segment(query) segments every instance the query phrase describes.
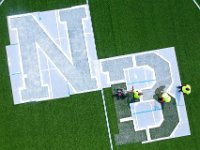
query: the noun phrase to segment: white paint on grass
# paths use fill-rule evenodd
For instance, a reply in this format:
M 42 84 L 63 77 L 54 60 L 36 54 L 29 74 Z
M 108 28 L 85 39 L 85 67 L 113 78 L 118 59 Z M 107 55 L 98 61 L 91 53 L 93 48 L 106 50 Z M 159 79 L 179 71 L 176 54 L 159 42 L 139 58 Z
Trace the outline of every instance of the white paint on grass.
M 125 118 L 121 118 L 120 121 L 121 122 L 133 121 L 133 117 L 129 117 Z
M 103 89 L 101 91 L 103 103 L 104 109 L 106 120 L 107 127 L 110 141 L 111 150 L 113 150 L 113 142 L 112 141 L 110 127 L 108 117 L 106 107 L 105 99 Z
M 194 4 L 196 5 L 199 10 L 200 10 L 200 7 L 196 0 L 193 0 Z
M 1 0 L 0 5 L 1 6 L 5 0 Z
M 149 128 L 146 129 L 147 140 L 150 141 L 151 139 Z

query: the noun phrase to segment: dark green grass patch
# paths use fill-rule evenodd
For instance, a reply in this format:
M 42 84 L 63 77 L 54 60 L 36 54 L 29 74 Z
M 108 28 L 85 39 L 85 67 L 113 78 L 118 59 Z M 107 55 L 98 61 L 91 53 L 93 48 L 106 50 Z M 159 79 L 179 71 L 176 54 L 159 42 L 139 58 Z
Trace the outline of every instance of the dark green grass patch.
M 76 149 L 91 150 L 97 149 L 102 150 L 102 149 L 109 150 L 109 142 L 105 119 L 102 103 L 100 92 L 95 92 L 73 96 L 60 100 L 48 101 L 44 102 L 23 104 L 14 106 L 9 104 L 1 104 L 0 113 L 0 136 L 1 134 L 0 143 L 0 150 L 34 150 L 39 149 L 48 150 L 67 149 L 71 149 L 78 150 Z M 7 101 L 12 100 L 12 96 L 5 96 L 7 95 L 11 95 L 11 92 L 7 92 L 1 97 L 1 101 Z

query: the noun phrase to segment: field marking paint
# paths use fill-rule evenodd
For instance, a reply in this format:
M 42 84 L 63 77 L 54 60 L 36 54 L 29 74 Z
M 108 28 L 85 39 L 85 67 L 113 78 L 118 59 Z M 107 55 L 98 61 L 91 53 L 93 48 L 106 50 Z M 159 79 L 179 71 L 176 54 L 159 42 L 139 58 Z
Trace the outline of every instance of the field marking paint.
M 200 10 L 200 7 L 196 0 L 193 0 L 194 4 L 196 5 L 199 10 Z
M 155 126 L 157 124 L 156 121 L 155 116 L 152 110 L 151 114 L 152 113 Z M 151 111 L 153 108 L 151 104 L 150 103 Z
M 113 142 L 112 141 L 110 127 L 108 117 L 106 107 L 105 99 L 103 90 L 102 88 L 101 93 L 103 102 L 105 115 L 106 119 L 106 122 L 109 136 L 110 142 L 111 150 L 113 150 Z
M 60 47 L 62 48 L 62 46 L 60 37 L 60 33 L 59 28 L 60 30 L 58 21 L 59 15 L 59 11 L 55 11 L 54 13 L 56 22 L 57 33 Z M 55 41 L 56 41 L 56 40 L 55 39 Z M 62 50 L 63 50 L 64 49 L 62 49 Z M 64 52 L 63 51 L 63 53 L 64 53 Z
M 14 73 L 10 74 L 13 75 L 21 74 L 21 72 L 16 72 Z
M 48 59 L 46 59 L 47 63 L 48 71 L 49 83 L 50 93 L 49 94 L 51 95 L 49 95 L 52 99 L 53 97 L 53 90 L 51 77 L 50 68 L 50 61 L 49 63 Z
M 150 79 L 152 80 L 147 80 L 137 81 L 128 83 L 126 83 L 130 85 L 131 84 L 140 84 L 150 82 L 157 81 L 154 79 Z
M 49 96 L 48 98 L 50 98 L 50 89 L 49 85 L 44 83 L 43 76 L 41 69 L 41 60 L 38 58 L 40 58 L 39 53 L 39 47 L 37 47 L 37 43 L 35 41 L 36 48 L 36 52 L 38 63 L 38 67 L 39 71 L 40 81 L 43 87 L 47 87 L 48 88 L 48 92 Z
M 147 128 L 146 130 L 147 140 L 150 141 L 151 139 L 150 131 L 149 130 L 151 129 Z
M 5 0 L 2 0 L 0 3 L 0 7 L 2 5 Z
M 147 113 L 158 111 L 163 109 L 162 108 L 157 106 L 152 109 L 147 110 L 138 112 L 131 113 L 134 115 L 137 115 Z M 175 105 L 178 106 L 186 106 L 184 105 Z
M 121 122 L 133 121 L 134 120 L 133 117 L 127 117 L 125 118 L 121 118 L 120 121 Z

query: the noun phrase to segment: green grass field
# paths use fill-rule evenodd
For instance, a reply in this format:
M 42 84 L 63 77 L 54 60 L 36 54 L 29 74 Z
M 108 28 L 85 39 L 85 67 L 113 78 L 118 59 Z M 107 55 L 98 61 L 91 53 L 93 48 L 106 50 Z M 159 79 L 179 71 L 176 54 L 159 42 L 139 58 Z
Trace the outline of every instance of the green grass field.
M 188 115 L 192 134 L 191 136 L 179 138 L 142 145 L 141 143 L 118 146 L 114 146 L 115 150 L 191 150 L 200 150 L 200 144 L 199 140 L 200 136 L 200 110 L 199 95 L 198 95 L 200 79 L 200 73 L 198 69 L 200 68 L 200 12 L 191 0 L 142 0 L 89 0 L 96 45 L 99 58 L 102 58 L 144 51 L 168 47 L 175 46 L 182 82 L 191 84 L 193 89 L 192 94 L 185 98 Z M 30 103 L 14 106 L 13 103 L 7 63 L 5 46 L 9 44 L 9 40 L 6 16 L 11 15 L 39 11 L 64 8 L 85 3 L 85 0 L 6 0 L 0 8 L 0 150 L 92 150 L 109 150 L 110 148 L 102 101 L 100 92 L 95 92 L 72 96 L 64 99 L 35 103 Z M 109 98 L 110 89 L 105 89 L 106 101 L 111 128 L 112 135 L 118 131 L 113 99 Z

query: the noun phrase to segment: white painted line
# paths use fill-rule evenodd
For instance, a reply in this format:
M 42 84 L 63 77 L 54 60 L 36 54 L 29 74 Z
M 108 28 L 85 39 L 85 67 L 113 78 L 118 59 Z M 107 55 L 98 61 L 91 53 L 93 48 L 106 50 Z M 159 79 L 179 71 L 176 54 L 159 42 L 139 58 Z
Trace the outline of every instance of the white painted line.
M 199 5 L 196 1 L 197 0 L 193 0 L 194 4 L 196 5 L 199 10 L 200 10 L 200 6 Z
M 90 53 L 91 55 L 91 50 L 89 48 L 89 39 L 88 41 L 87 37 L 86 33 L 87 34 L 85 30 L 88 26 L 86 28 L 86 21 L 91 22 L 90 13 L 86 13 L 89 12 L 89 8 L 87 7 L 85 7 L 86 18 L 83 18 L 82 21 L 82 25 L 84 38 L 84 42 L 86 47 L 86 52 L 88 60 L 90 74 L 91 78 L 96 80 L 97 82 L 97 77 L 94 73 L 93 75 L 92 69 L 93 71 L 92 65 L 92 61 L 97 60 L 97 52 L 96 55 L 96 59 L 92 59 Z M 92 32 L 90 33 L 88 35 L 90 34 L 91 37 L 91 35 L 93 36 Z M 91 29 L 92 27 L 93 26 L 88 27 Z M 96 44 L 95 46 L 95 52 L 96 50 Z M 93 37 L 92 37 L 93 39 L 95 38 Z
M 49 63 L 48 59 L 45 60 L 47 60 L 48 72 L 49 81 L 50 95 L 49 94 L 50 98 L 54 98 L 53 91 L 52 82 L 50 70 L 50 63 L 49 65 L 50 61 Z
M 2 5 L 5 0 L 2 0 L 0 3 L 0 7 Z
M 151 113 L 152 113 L 155 126 L 156 126 L 156 122 L 155 117 L 153 111 Z M 154 109 L 153 108 L 150 102 L 151 111 L 152 110 Z
M 121 118 L 120 121 L 121 122 L 133 121 L 133 117 L 129 117 L 125 118 Z
M 101 90 L 102 97 L 104 108 L 104 109 L 106 120 L 108 132 L 110 141 L 111 150 L 113 150 L 113 142 L 112 141 L 110 127 L 108 117 L 106 107 L 105 99 L 103 90 Z
M 153 142 L 160 141 L 164 140 L 171 139 L 171 137 L 162 137 L 164 138 L 159 138 L 154 140 L 144 141 L 143 140 L 142 144 L 152 143 Z
M 151 140 L 150 131 L 149 133 L 149 129 L 150 128 L 146 129 L 147 140 L 150 141 Z
M 68 49 L 67 47 L 69 53 L 70 54 L 66 55 L 69 60 L 71 63 L 72 65 L 73 63 L 72 58 L 71 47 L 69 39 L 71 38 L 69 38 L 68 29 L 67 22 L 63 21 L 61 21 L 60 15 L 60 11 L 62 10 L 58 10 L 58 20 L 59 24 L 65 25 L 64 26 L 64 28 L 66 37 L 64 37 L 66 41 L 67 41 L 67 45 Z M 60 41 L 61 40 L 63 37 L 60 37 Z
M 134 111 L 133 109 L 135 116 L 135 122 L 134 122 L 135 124 L 134 129 L 135 127 L 135 131 L 139 131 L 140 129 L 138 124 L 138 120 L 136 110 L 136 105 L 138 105 L 137 102 L 134 106 Z M 140 103 L 140 102 L 139 101 L 139 103 Z
M 58 24 L 59 13 L 60 12 L 56 11 L 54 13 L 56 20 L 55 18 L 56 22 L 56 25 L 58 38 L 60 47 L 62 47 L 61 42 L 59 28 L 59 22 Z M 62 50 L 62 49 L 61 48 L 61 50 Z
M 47 87 L 48 89 L 49 97 L 46 98 L 50 99 L 50 90 L 49 85 L 44 83 L 43 77 L 41 69 L 41 61 L 39 55 L 39 47 L 37 47 L 37 43 L 35 41 L 36 48 L 36 52 L 38 63 L 38 67 L 40 76 L 39 76 L 41 84 L 42 84 L 42 87 Z
M 37 23 L 43 31 L 47 36 L 54 44 L 60 51 L 67 59 L 69 62 L 68 56 L 62 51 L 62 47 L 59 45 L 57 43 L 53 37 L 52 37 L 44 26 L 45 25 L 41 24 L 33 14 L 30 14 L 33 18 L 36 23 L 37 21 Z M 56 65 L 55 67 L 59 70 Z

